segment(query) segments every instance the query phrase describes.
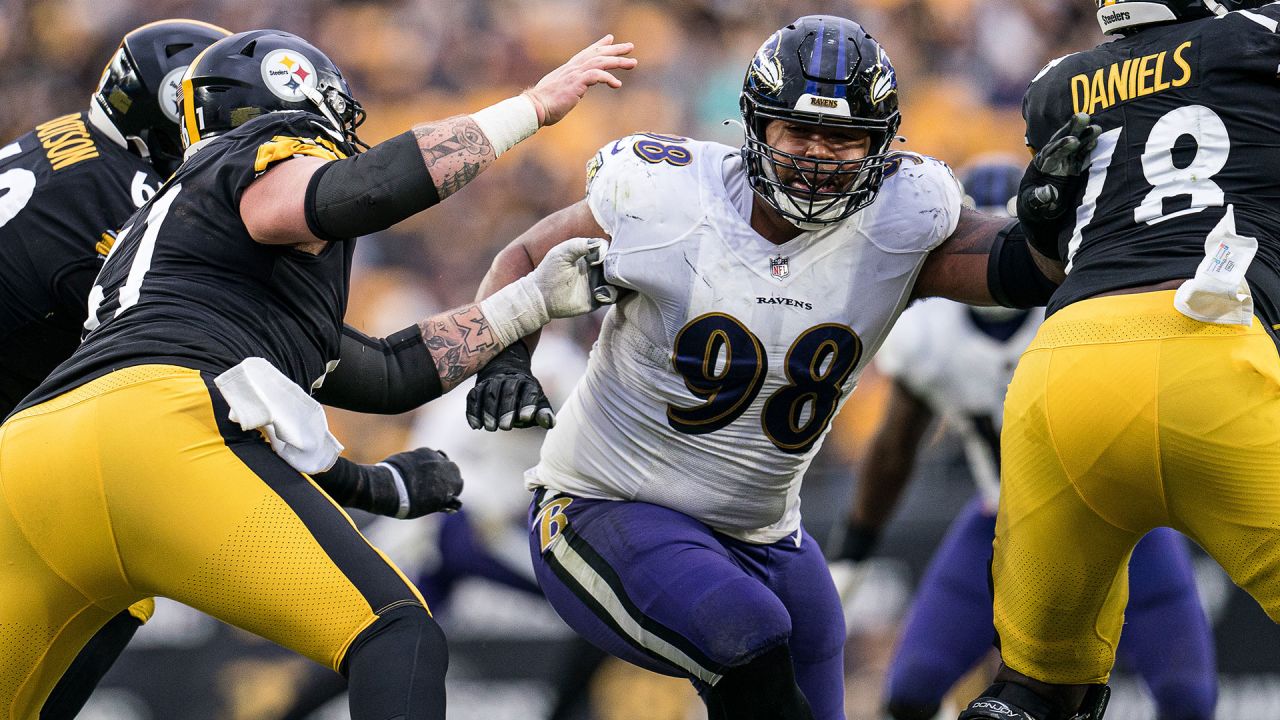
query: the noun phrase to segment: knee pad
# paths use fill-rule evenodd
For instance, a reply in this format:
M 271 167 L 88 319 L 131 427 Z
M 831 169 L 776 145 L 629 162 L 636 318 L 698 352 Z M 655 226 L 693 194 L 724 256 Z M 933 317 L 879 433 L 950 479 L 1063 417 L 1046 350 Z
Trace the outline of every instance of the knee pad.
M 378 619 L 359 634 L 351 644 L 339 668 L 341 674 L 348 675 L 352 659 L 367 653 L 399 658 L 401 662 L 420 661 L 441 668 L 441 676 L 448 663 L 448 651 L 443 631 L 422 605 L 413 603 L 398 606 L 379 615 Z
M 893 720 L 933 720 L 941 707 L 937 704 L 926 705 L 898 700 L 890 699 L 886 708 L 887 715 Z
M 792 628 L 789 614 L 778 598 L 756 581 L 749 578 L 739 578 L 722 584 L 706 595 L 695 607 L 695 621 L 692 626 L 701 629 L 701 638 L 691 638 L 710 659 L 724 666 L 738 667 L 780 645 L 785 645 L 790 637 Z

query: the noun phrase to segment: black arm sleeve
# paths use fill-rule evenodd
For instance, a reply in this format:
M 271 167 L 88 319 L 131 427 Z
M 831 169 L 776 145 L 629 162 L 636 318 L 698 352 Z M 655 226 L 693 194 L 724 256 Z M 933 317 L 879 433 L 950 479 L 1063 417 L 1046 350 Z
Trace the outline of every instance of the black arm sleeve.
M 315 398 L 325 405 L 364 413 L 395 414 L 414 409 L 440 395 L 442 388 L 434 361 L 421 336 L 420 329 L 415 324 L 386 338 L 371 338 L 348 326 L 344 326 L 337 369 L 326 375 L 324 384 L 315 392 Z
M 306 221 L 313 235 L 324 240 L 341 241 L 383 230 L 437 203 L 440 197 L 411 130 L 381 143 L 365 152 L 326 164 L 313 174 L 308 184 L 305 200 Z
M 1046 305 L 1057 287 L 1037 266 L 1020 223 L 1015 220 L 999 232 L 988 255 L 987 278 L 989 292 L 999 305 L 1023 309 Z

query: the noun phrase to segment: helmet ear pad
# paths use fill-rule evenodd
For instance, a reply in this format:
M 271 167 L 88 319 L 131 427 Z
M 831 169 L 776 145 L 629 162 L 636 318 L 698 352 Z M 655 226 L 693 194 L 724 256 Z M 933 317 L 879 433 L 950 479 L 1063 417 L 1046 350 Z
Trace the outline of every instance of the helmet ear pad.
M 772 34 L 757 51 L 745 76 L 740 101 L 746 137 L 743 153 L 751 186 L 759 198 L 793 224 L 804 229 L 815 229 L 845 219 L 872 203 L 883 181 L 890 148 L 900 123 L 895 70 L 883 48 L 856 22 L 833 16 L 806 16 Z M 766 142 L 766 128 L 771 120 L 844 130 L 861 130 L 872 136 L 866 157 L 840 161 L 819 161 L 779 150 Z M 810 175 L 834 180 L 826 190 L 812 185 L 806 190 L 782 184 L 779 175 L 793 175 L 802 168 Z
M 301 37 L 278 30 L 256 30 L 234 35 L 214 44 L 193 63 L 182 79 L 182 112 L 187 146 L 225 133 L 263 114 L 280 111 L 299 111 L 313 114 L 327 127 L 336 142 L 360 144 L 354 132 L 364 118 L 363 108 L 351 95 L 342 73 L 326 55 Z

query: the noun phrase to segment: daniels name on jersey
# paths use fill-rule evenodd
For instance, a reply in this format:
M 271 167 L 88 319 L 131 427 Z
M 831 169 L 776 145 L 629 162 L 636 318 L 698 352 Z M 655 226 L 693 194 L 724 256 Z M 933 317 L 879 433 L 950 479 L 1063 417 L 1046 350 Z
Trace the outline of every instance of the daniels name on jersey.
M 938 160 L 907 153 L 896 154 L 875 204 L 847 220 L 774 246 L 749 225 L 752 197 L 739 151 L 723 145 L 643 133 L 606 145 L 589 164 L 588 203 L 598 222 L 613 238 L 604 268 L 609 282 L 635 291 L 609 311 L 585 376 L 566 403 L 544 445 L 540 464 L 528 473 L 528 483 L 587 497 L 639 500 L 677 509 L 733 537 L 753 542 L 775 542 L 799 528 L 799 483 L 836 413 L 905 304 L 926 254 L 953 232 L 959 217 L 961 192 L 948 167 Z

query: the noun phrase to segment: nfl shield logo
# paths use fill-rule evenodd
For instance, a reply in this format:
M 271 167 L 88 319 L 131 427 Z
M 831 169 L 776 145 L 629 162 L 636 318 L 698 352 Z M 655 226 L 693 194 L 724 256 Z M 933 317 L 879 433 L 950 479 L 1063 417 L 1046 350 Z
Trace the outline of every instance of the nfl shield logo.
M 770 265 L 771 275 L 780 280 L 789 276 L 789 258 L 781 256 L 776 256 L 769 259 Z

